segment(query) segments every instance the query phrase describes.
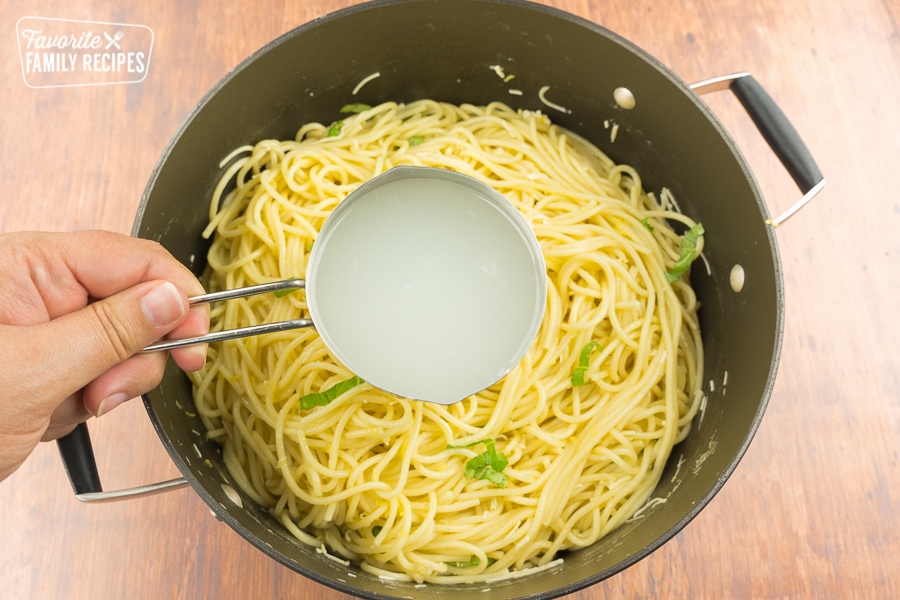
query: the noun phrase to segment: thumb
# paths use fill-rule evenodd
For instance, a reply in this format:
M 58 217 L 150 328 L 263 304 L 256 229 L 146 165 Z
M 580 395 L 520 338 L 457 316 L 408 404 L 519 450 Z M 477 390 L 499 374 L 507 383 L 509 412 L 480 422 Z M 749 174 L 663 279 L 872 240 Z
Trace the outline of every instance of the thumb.
M 57 402 L 79 390 L 112 367 L 124 361 L 151 343 L 163 337 L 184 319 L 189 309 L 187 297 L 173 283 L 166 281 L 151 281 L 142 283 L 106 298 L 89 304 L 82 309 L 47 322 L 42 327 L 41 338 L 56 341 L 56 347 L 62 339 L 67 347 L 65 354 L 48 350 L 47 360 L 43 361 L 43 389 L 38 397 Z

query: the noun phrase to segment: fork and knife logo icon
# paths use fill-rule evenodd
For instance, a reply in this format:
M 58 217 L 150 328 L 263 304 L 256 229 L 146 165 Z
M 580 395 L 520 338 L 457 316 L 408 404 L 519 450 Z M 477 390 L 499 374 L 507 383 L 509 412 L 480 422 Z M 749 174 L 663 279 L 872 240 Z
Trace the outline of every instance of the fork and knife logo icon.
M 105 49 L 109 49 L 113 44 L 116 48 L 121 50 L 121 46 L 117 42 L 124 37 L 124 33 L 121 30 L 116 33 L 114 37 L 111 37 L 108 33 L 104 32 L 103 36 L 104 35 L 108 42 Z

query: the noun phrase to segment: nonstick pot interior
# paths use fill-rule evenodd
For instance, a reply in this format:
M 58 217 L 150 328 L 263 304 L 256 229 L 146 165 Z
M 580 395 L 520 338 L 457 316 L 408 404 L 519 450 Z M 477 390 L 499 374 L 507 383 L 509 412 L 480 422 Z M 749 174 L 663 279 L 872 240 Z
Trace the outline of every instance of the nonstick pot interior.
M 674 450 L 654 497 L 664 499 L 589 548 L 564 554 L 564 564 L 537 575 L 471 586 L 426 586 L 380 580 L 297 543 L 269 514 L 244 497 L 241 508 L 228 498 L 222 484 L 234 486 L 215 443 L 205 440 L 203 424 L 194 414 L 190 382 L 171 362 L 161 385 L 144 398 L 147 411 L 173 461 L 218 516 L 272 558 L 319 582 L 362 597 L 461 598 L 557 597 L 604 579 L 643 558 L 679 531 L 709 502 L 735 468 L 757 428 L 772 387 L 780 350 L 783 306 L 781 274 L 774 237 L 764 222 L 767 214 L 756 185 L 740 155 L 713 115 L 677 77 L 645 52 L 603 28 L 557 10 L 518 1 L 456 0 L 403 0 L 360 5 L 306 24 L 267 45 L 226 76 L 197 106 L 168 146 L 146 188 L 132 233 L 158 241 L 199 275 L 204 270 L 207 245 L 201 238 L 212 190 L 221 175 L 218 163 L 236 147 L 266 138 L 292 139 L 299 126 L 310 121 L 331 122 L 340 118 L 339 108 L 350 102 L 410 101 L 425 98 L 460 103 L 484 104 L 498 100 L 519 108 L 544 111 L 556 122 L 591 140 L 615 160 L 636 166 L 649 191 L 671 190 L 684 212 L 705 224 L 709 275 L 698 260 L 691 276 L 701 304 L 708 403 L 687 439 Z M 742 265 L 747 275 L 743 292 L 733 292 L 729 285 L 729 272 L 734 264 Z M 618 107 L 613 94 L 617 87 L 629 88 L 637 101 L 632 111 Z M 542 87 L 545 99 L 567 110 L 559 112 L 540 99 Z M 352 93 L 359 83 L 376 72 L 377 76 Z M 504 82 L 496 67 L 515 78 Z M 611 125 L 618 127 L 612 142 Z

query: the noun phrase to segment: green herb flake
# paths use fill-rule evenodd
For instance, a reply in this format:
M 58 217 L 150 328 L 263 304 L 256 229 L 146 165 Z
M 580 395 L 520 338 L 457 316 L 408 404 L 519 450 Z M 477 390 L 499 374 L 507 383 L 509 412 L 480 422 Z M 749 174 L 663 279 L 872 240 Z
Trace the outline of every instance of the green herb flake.
M 641 220 L 641 223 L 652 233 L 654 230 L 654 226 L 649 223 L 647 218 L 645 216 L 645 218 Z
M 451 567 L 463 568 L 479 566 L 481 564 L 479 559 L 476 555 L 472 555 L 468 561 L 455 561 L 447 562 L 446 564 Z
M 371 530 L 373 537 L 377 537 L 383 529 L 383 527 L 381 526 L 376 525 Z
M 601 349 L 601 345 L 597 341 L 592 341 L 585 345 L 580 354 L 577 367 L 574 371 L 571 378 L 571 382 L 574 387 L 583 386 L 587 384 L 584 378 L 585 373 L 589 367 L 590 360 L 590 356 L 593 350 L 597 349 Z
M 679 280 L 688 269 L 693 261 L 696 257 L 696 249 L 700 237 L 706 234 L 702 223 L 698 223 L 692 227 L 682 236 L 681 243 L 681 256 L 674 264 L 671 270 L 667 271 L 666 278 L 669 284 Z
M 417 135 L 409 138 L 408 142 L 410 147 L 419 145 L 423 143 L 426 138 L 422 135 Z
M 274 296 L 277 298 L 280 298 L 288 295 L 297 290 L 293 289 L 288 289 L 286 290 L 279 290 L 274 292 Z
M 340 382 L 322 392 L 317 392 L 305 395 L 300 398 L 301 409 L 305 410 L 309 410 L 317 406 L 325 406 L 338 397 L 351 389 L 364 382 L 361 378 L 355 376 L 351 378 Z
M 496 452 L 495 442 L 492 438 L 481 441 L 475 442 L 462 446 L 447 445 L 446 449 L 454 449 L 467 448 L 483 443 L 486 448 L 485 452 L 469 460 L 466 464 L 464 475 L 467 479 L 477 479 L 490 481 L 499 487 L 505 488 L 508 482 L 508 477 L 502 472 L 508 464 L 508 460 L 505 454 Z
M 335 137 L 340 135 L 344 124 L 342 120 L 339 120 L 332 124 L 327 133 L 327 137 Z
M 362 103 L 351 103 L 343 106 L 340 110 L 341 113 L 351 113 L 358 114 L 365 111 L 370 109 L 372 106 Z

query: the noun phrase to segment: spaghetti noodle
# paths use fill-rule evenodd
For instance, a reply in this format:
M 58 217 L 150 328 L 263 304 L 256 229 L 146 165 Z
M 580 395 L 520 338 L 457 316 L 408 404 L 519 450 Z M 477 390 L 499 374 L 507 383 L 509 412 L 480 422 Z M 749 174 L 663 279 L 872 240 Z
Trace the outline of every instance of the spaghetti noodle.
M 422 165 L 457 170 L 493 185 L 523 213 L 541 243 L 549 279 L 547 309 L 538 337 L 521 363 L 499 383 L 452 406 L 397 399 L 358 380 L 331 356 L 313 328 L 234 340 L 210 347 L 206 368 L 192 376 L 196 407 L 213 438 L 222 444 L 225 463 L 239 488 L 282 522 L 297 538 L 381 576 L 420 582 L 456 583 L 491 580 L 550 564 L 562 550 L 591 545 L 647 504 L 673 446 L 685 437 L 700 403 L 703 360 L 695 297 L 686 279 L 667 281 L 666 274 L 684 250 L 669 221 L 695 226 L 672 203 L 645 192 L 634 168 L 618 165 L 585 140 L 552 124 L 541 112 L 515 111 L 499 102 L 483 107 L 419 101 L 366 107 L 336 124 L 305 124 L 291 141 L 267 140 L 236 150 L 211 200 L 207 284 L 210 291 L 303 276 L 315 236 L 332 209 L 360 184 L 395 165 Z M 257 296 L 217 305 L 212 310 L 212 330 L 308 316 L 302 292 L 281 297 Z M 316 393 L 337 388 L 325 402 L 308 402 Z

